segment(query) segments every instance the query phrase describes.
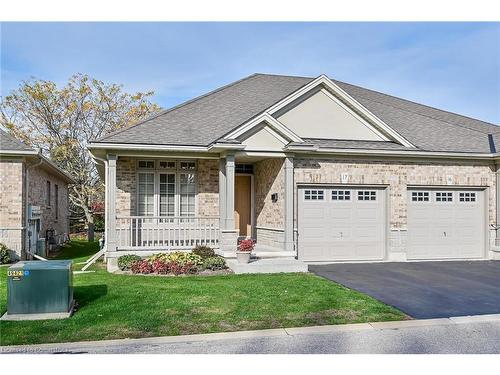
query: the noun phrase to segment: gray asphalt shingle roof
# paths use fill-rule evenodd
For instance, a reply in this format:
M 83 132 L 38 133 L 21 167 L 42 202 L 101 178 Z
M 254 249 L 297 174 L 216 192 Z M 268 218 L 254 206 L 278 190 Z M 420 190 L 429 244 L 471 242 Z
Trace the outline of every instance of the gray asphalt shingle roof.
M 33 151 L 33 148 L 18 140 L 0 128 L 0 151 Z
M 168 145 L 208 145 L 259 114 L 314 79 L 303 77 L 255 74 L 163 112 L 145 121 L 103 137 L 95 142 Z M 430 151 L 447 151 L 485 153 L 491 152 L 488 134 L 500 132 L 499 126 L 430 107 L 360 87 L 334 80 L 336 84 L 392 128 L 421 150 Z M 346 142 L 330 140 L 329 147 L 345 148 Z M 369 141 L 366 148 L 385 147 L 402 147 L 389 142 L 385 145 L 372 145 Z M 497 149 L 500 150 L 500 136 L 494 134 L 492 138 Z M 349 141 L 353 147 L 358 148 L 362 144 Z

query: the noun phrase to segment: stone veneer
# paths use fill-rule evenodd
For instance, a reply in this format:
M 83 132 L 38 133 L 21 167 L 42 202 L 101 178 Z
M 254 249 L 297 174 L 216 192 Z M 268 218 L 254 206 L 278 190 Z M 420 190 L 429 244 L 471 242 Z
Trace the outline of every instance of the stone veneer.
M 15 252 L 15 257 L 20 258 L 24 256 L 22 252 L 24 237 L 25 203 L 24 190 L 25 162 L 21 159 L 12 159 L 2 158 L 0 166 L 0 241 L 6 245 Z M 44 239 L 47 229 L 54 229 L 56 235 L 69 234 L 68 188 L 66 183 L 41 167 L 37 166 L 29 170 L 28 204 L 41 207 L 41 223 L 39 237 Z M 46 181 L 51 182 L 51 198 L 52 206 L 48 208 L 46 200 Z M 59 203 L 58 207 L 59 212 L 56 220 L 55 205 L 55 184 L 58 184 Z
M 389 255 L 398 253 L 392 259 L 399 260 L 399 256 L 405 252 L 407 221 L 407 185 L 439 186 L 470 186 L 487 188 L 488 210 L 489 224 L 495 224 L 495 179 L 494 164 L 486 162 L 448 161 L 433 162 L 429 161 L 392 161 L 388 160 L 370 161 L 359 159 L 294 159 L 294 184 L 307 183 L 322 183 L 341 184 L 341 174 L 348 174 L 348 184 L 379 184 L 388 185 L 388 194 L 390 202 L 389 223 L 389 228 L 391 232 L 389 236 Z M 447 179 L 451 177 L 451 184 Z

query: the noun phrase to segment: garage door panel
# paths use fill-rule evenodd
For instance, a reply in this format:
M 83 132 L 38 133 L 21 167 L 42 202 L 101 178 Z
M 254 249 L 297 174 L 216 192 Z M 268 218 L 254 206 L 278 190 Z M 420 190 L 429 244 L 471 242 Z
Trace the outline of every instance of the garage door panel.
M 343 188 L 323 187 L 325 200 L 321 202 L 313 202 L 305 200 L 303 190 L 299 188 L 298 217 L 298 231 L 299 259 L 311 261 L 319 261 L 378 260 L 383 259 L 385 248 L 385 232 L 386 228 L 385 211 L 385 195 L 382 189 L 363 188 L 362 199 L 358 199 L 358 189 L 352 188 Z M 333 199 L 332 197 L 338 198 L 339 194 L 332 194 L 332 191 L 349 191 L 350 193 L 347 199 Z M 314 212 L 309 208 L 319 203 L 325 209 L 322 213 L 315 216 Z M 328 234 L 319 235 L 318 231 L 323 231 Z
M 460 193 L 470 194 L 470 191 L 456 190 L 445 196 L 452 201 L 439 201 L 443 195 L 443 190 L 424 189 L 428 194 L 428 202 L 412 200 L 415 190 L 408 190 L 408 224 L 407 255 L 408 259 L 453 259 L 480 258 L 484 257 L 484 251 L 485 215 L 483 201 L 484 191 L 474 191 L 475 202 L 465 202 L 460 200 Z

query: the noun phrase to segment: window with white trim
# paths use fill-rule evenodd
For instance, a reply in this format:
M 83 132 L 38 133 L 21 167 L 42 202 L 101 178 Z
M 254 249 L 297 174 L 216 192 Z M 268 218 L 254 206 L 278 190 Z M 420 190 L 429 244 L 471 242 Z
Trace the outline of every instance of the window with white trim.
M 435 198 L 436 202 L 452 202 L 453 200 L 453 192 L 436 192 L 435 194 Z
M 139 160 L 138 163 L 138 168 L 143 169 L 154 169 L 155 167 L 155 162 L 152 160 Z
M 476 192 L 460 192 L 459 195 L 459 201 L 462 202 L 476 202 Z
M 413 191 L 411 196 L 411 200 L 414 202 L 429 202 L 430 196 L 429 192 L 423 191 Z
M 318 190 L 306 189 L 308 190 L 304 190 L 304 199 L 307 200 L 324 200 L 324 190 Z
M 176 185 L 176 173 L 159 173 L 159 216 L 175 216 L 175 207 Z
M 180 173 L 180 216 L 195 216 L 195 173 Z
M 332 190 L 331 193 L 331 199 L 334 201 L 350 201 L 351 195 L 351 191 L 347 190 Z
M 176 170 L 177 165 L 176 161 L 159 161 L 158 164 L 158 169 L 165 169 L 172 170 Z
M 152 172 L 143 173 L 145 172 L 139 172 L 138 175 L 138 215 L 143 216 L 154 216 L 154 196 L 155 174 Z
M 375 201 L 376 199 L 376 191 L 372 190 L 364 190 L 362 191 L 358 191 L 358 201 Z
M 160 160 L 156 161 L 150 160 L 139 160 L 137 178 L 138 183 L 137 206 L 137 214 L 140 216 L 164 216 L 168 217 L 181 216 L 193 217 L 196 213 L 196 161 L 192 161 Z

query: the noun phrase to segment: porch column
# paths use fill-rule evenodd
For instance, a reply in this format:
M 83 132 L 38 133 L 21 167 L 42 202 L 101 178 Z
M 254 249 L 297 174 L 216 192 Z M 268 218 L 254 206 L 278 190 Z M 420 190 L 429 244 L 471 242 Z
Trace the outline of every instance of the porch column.
M 294 166 L 293 157 L 287 156 L 284 163 L 285 184 L 284 211 L 284 251 L 294 252 L 294 222 L 293 218 L 294 214 L 294 183 L 293 185 L 294 177 Z
M 226 166 L 226 162 L 224 158 L 220 158 L 219 161 L 219 220 L 220 230 L 224 230 L 226 227 L 226 169 L 225 171 Z
M 225 208 L 226 212 L 226 225 L 225 229 L 231 230 L 235 229 L 234 213 L 234 209 L 235 177 L 235 159 L 234 155 L 226 155 L 226 191 L 226 204 Z
M 106 246 L 107 252 L 116 251 L 117 249 L 116 219 L 116 166 L 117 156 L 108 154 L 107 156 L 108 160 L 108 168 L 107 181 L 106 188 L 108 192 L 108 207 L 106 207 L 107 213 L 108 211 L 107 218 L 108 221 L 107 226 L 107 242 Z
M 219 191 L 220 197 L 221 226 L 219 243 L 220 250 L 225 257 L 236 257 L 237 239 L 238 235 L 235 228 L 234 213 L 235 171 L 235 155 L 226 155 L 225 159 L 221 160 L 219 173 L 220 189 Z

